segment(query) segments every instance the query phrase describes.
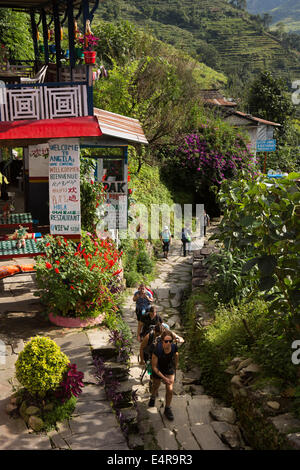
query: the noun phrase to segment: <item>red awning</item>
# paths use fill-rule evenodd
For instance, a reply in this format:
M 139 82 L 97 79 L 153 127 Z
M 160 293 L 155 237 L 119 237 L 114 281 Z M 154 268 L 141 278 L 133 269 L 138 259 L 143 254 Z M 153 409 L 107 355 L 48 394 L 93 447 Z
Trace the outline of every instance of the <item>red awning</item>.
M 83 116 L 85 117 L 62 118 L 57 119 L 35 120 L 22 120 L 10 122 L 0 122 L 0 146 L 11 145 L 14 140 L 14 146 L 18 146 L 17 143 L 26 140 L 28 146 L 28 140 L 48 141 L 49 139 L 79 137 L 99 137 L 102 135 L 97 118 L 93 116 Z

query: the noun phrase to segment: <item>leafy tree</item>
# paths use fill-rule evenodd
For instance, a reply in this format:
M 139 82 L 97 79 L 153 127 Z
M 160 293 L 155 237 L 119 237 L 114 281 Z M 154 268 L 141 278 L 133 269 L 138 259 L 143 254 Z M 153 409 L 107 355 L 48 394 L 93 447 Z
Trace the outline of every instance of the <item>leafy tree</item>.
M 229 3 L 233 6 L 239 9 L 245 10 L 247 6 L 247 1 L 245 0 L 229 0 Z
M 292 173 L 286 178 L 275 180 L 270 184 L 270 180 L 262 176 L 253 180 L 244 178 L 237 181 L 227 181 L 222 184 L 219 199 L 224 209 L 224 217 L 219 227 L 218 239 L 222 241 L 226 250 L 243 250 L 248 259 L 243 268 L 243 273 L 249 273 L 255 265 L 259 269 L 259 277 L 256 290 L 264 292 L 267 300 L 272 301 L 272 309 L 281 315 L 287 315 L 299 322 L 300 285 L 299 268 L 299 230 L 300 226 L 299 211 L 300 194 L 296 181 L 300 175 L 296 173 Z M 257 276 L 257 271 L 254 271 L 254 280 Z M 251 256 L 248 250 L 252 251 Z
M 4 44 L 8 52 L 8 60 L 19 59 L 29 59 L 33 58 L 33 46 L 30 31 L 30 19 L 28 15 L 24 13 L 20 13 L 16 12 L 11 9 L 4 9 L 0 8 L 0 43 Z
M 295 110 L 289 92 L 282 78 L 276 78 L 269 72 L 261 72 L 257 79 L 255 79 L 250 87 L 248 97 L 248 108 L 251 114 L 270 121 L 276 122 L 282 125 L 282 127 L 278 132 L 280 138 L 285 138 L 289 131 L 290 121 L 295 114 Z

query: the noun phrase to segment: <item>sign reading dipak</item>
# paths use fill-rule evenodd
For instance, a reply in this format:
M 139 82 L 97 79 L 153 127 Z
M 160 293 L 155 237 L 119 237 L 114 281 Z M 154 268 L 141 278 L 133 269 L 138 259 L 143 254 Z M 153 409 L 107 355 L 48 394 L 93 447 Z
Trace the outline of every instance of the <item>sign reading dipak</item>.
M 127 194 L 127 182 L 121 181 L 116 181 L 112 182 L 105 182 L 104 187 L 104 191 L 108 192 L 107 193 L 126 194 Z
M 266 140 L 257 140 L 256 143 L 256 149 L 258 152 L 265 151 L 275 151 L 276 149 L 276 140 L 274 139 L 270 139 Z

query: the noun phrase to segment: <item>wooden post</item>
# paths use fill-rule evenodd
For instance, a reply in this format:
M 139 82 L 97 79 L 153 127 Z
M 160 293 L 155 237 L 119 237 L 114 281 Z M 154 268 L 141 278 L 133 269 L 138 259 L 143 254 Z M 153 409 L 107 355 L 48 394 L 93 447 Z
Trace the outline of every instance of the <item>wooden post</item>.
M 264 161 L 264 174 L 266 174 L 266 170 L 267 158 L 267 152 L 265 152 Z
M 35 71 L 37 71 L 37 65 L 39 53 L 38 49 L 37 32 L 37 27 L 35 19 L 35 15 L 34 10 L 31 10 L 30 12 L 31 22 L 32 36 L 34 49 L 35 61 Z
M 70 80 L 73 81 L 73 70 L 75 66 L 75 40 L 74 15 L 73 0 L 68 0 L 68 31 L 69 47 L 70 69 Z
M 44 51 L 45 64 L 49 64 L 49 56 L 48 37 L 48 28 L 47 23 L 45 10 L 43 8 L 41 13 L 42 19 L 43 33 Z
M 57 73 L 57 82 L 60 82 L 61 68 L 61 42 L 60 38 L 61 32 L 61 27 L 59 17 L 59 9 L 57 1 L 53 1 L 53 15 L 54 17 L 55 35 L 56 59 Z

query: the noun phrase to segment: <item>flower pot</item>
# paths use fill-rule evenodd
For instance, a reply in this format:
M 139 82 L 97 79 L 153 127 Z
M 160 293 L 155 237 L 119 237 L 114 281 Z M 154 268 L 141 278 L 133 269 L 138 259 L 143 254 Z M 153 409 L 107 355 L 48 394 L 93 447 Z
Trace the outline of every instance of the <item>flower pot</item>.
M 84 56 L 86 65 L 87 64 L 95 64 L 96 58 L 96 51 L 84 51 Z
M 55 324 L 55 325 L 67 328 L 79 328 L 97 325 L 103 323 L 105 317 L 105 313 L 100 314 L 98 317 L 94 317 L 83 319 L 75 317 L 64 317 L 57 315 L 52 314 L 54 313 L 49 313 L 48 317 L 51 323 Z
M 75 48 L 75 56 L 77 59 L 81 59 L 84 58 L 84 53 L 82 49 L 80 48 Z

